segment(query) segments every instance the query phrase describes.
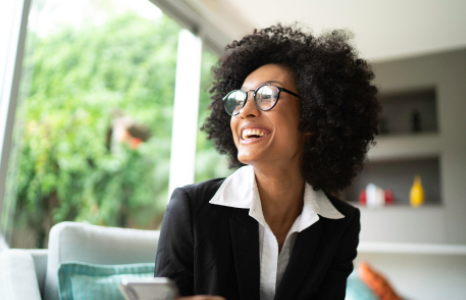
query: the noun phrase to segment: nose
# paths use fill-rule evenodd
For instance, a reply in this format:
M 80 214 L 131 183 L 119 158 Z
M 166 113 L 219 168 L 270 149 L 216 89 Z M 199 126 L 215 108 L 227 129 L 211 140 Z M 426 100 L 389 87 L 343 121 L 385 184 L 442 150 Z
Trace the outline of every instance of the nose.
M 257 107 L 254 100 L 254 90 L 248 90 L 250 91 L 246 91 L 248 97 L 247 101 L 245 105 L 240 111 L 238 115 L 242 118 L 253 117 L 257 117 L 259 116 L 261 112 Z

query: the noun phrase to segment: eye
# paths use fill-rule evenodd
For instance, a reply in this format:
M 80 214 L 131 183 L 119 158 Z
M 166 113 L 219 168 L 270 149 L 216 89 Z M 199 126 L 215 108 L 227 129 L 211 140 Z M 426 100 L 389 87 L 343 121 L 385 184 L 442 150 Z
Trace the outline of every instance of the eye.
M 262 95 L 261 98 L 263 100 L 271 100 L 272 96 L 270 95 Z

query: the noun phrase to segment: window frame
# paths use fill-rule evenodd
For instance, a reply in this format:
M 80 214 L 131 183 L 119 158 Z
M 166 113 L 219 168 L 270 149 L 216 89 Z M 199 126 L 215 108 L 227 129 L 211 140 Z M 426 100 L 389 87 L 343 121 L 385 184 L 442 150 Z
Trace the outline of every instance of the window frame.
M 0 43 L 6 45 L 5 50 L 0 58 L 4 63 L 0 65 L 5 67 L 0 72 L 0 175 L 0 229 L 2 224 L 9 221 L 2 220 L 6 194 L 6 181 L 11 154 L 13 129 L 15 121 L 16 111 L 19 95 L 19 89 L 22 73 L 23 59 L 26 40 L 28 18 L 31 5 L 31 0 L 16 0 L 9 2 L 5 1 L 0 6 L 2 8 L 3 14 L 11 16 L 10 22 L 7 23 L 0 38 Z

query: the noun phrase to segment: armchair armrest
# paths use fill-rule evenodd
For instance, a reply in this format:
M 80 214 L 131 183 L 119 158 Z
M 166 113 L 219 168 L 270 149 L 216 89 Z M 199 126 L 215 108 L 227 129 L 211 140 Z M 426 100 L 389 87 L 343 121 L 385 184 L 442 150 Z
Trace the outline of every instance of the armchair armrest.
M 19 250 L 7 250 L 7 251 L 0 253 L 0 299 L 19 300 L 41 300 L 40 292 L 35 270 L 33 258 L 29 253 Z

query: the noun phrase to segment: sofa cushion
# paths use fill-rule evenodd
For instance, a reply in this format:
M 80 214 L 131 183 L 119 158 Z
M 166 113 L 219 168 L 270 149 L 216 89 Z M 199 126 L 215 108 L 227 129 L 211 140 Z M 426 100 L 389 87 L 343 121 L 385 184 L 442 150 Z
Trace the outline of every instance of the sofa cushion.
M 31 254 L 25 251 L 16 249 L 14 250 L 8 250 L 0 254 L 0 299 L 17 300 L 27 299 L 30 300 L 39 300 L 41 297 L 35 270 L 34 262 Z
M 154 273 L 155 263 L 120 265 L 97 265 L 78 263 L 64 263 L 59 266 L 58 271 L 58 289 L 61 300 L 124 300 L 120 290 L 120 283 L 123 278 L 128 279 L 135 279 L 143 277 L 153 277 Z
M 58 300 L 58 280 L 57 273 L 59 264 L 67 262 L 78 262 L 92 264 L 114 265 L 119 264 L 154 263 L 159 233 L 158 231 L 130 229 L 107 227 L 71 222 L 64 222 L 56 225 L 51 229 L 49 239 L 49 253 L 47 265 L 47 271 L 44 294 L 46 300 Z

